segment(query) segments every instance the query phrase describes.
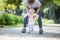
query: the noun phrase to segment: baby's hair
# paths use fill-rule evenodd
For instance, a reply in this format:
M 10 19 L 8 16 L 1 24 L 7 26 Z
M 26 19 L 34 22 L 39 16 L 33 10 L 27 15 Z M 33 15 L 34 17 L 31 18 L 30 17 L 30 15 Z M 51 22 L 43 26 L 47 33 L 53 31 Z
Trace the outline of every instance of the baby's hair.
M 33 13 L 35 13 L 35 10 L 32 8 L 28 9 L 33 11 Z

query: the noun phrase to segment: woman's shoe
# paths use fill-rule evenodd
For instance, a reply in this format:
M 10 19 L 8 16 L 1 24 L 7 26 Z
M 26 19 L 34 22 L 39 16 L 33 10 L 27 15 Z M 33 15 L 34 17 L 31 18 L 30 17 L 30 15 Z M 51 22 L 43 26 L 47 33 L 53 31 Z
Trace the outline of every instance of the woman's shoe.
M 39 31 L 39 34 L 43 34 L 43 30 L 41 28 Z
M 26 29 L 24 29 L 23 28 L 22 33 L 26 33 Z

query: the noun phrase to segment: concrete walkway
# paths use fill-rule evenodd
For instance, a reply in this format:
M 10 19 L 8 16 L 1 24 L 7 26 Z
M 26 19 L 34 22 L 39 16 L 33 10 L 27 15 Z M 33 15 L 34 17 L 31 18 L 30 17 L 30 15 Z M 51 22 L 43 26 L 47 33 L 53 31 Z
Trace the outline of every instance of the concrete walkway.
M 45 24 L 42 26 L 49 26 L 52 27 L 50 26 L 56 27 L 60 27 L 60 24 Z
M 60 27 L 46 27 L 44 26 L 43 28 L 44 32 L 41 36 L 41 34 L 38 34 L 39 29 L 38 28 L 36 25 L 34 28 L 34 31 L 33 32 L 29 34 L 28 32 L 26 33 L 21 33 L 22 28 L 8 28 L 10 29 L 4 28 L 0 28 L 0 40 L 60 40 Z M 27 29 L 28 31 L 28 28 Z

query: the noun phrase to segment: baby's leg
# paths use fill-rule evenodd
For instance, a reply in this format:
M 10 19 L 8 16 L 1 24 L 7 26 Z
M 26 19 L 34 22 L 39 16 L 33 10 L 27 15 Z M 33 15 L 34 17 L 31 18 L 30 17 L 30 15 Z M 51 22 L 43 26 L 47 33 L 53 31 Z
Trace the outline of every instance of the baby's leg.
M 31 25 L 30 30 L 31 28 L 31 33 L 33 30 L 33 25 Z
M 31 33 L 33 30 L 33 25 L 31 24 L 27 27 L 29 27 L 29 31 L 27 32 Z

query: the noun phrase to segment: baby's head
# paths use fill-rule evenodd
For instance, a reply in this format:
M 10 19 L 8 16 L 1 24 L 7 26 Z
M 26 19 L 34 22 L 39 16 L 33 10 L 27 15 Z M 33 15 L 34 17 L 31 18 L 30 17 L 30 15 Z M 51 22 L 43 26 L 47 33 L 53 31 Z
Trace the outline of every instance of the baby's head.
M 35 12 L 34 9 L 29 9 L 29 13 L 31 14 Z

